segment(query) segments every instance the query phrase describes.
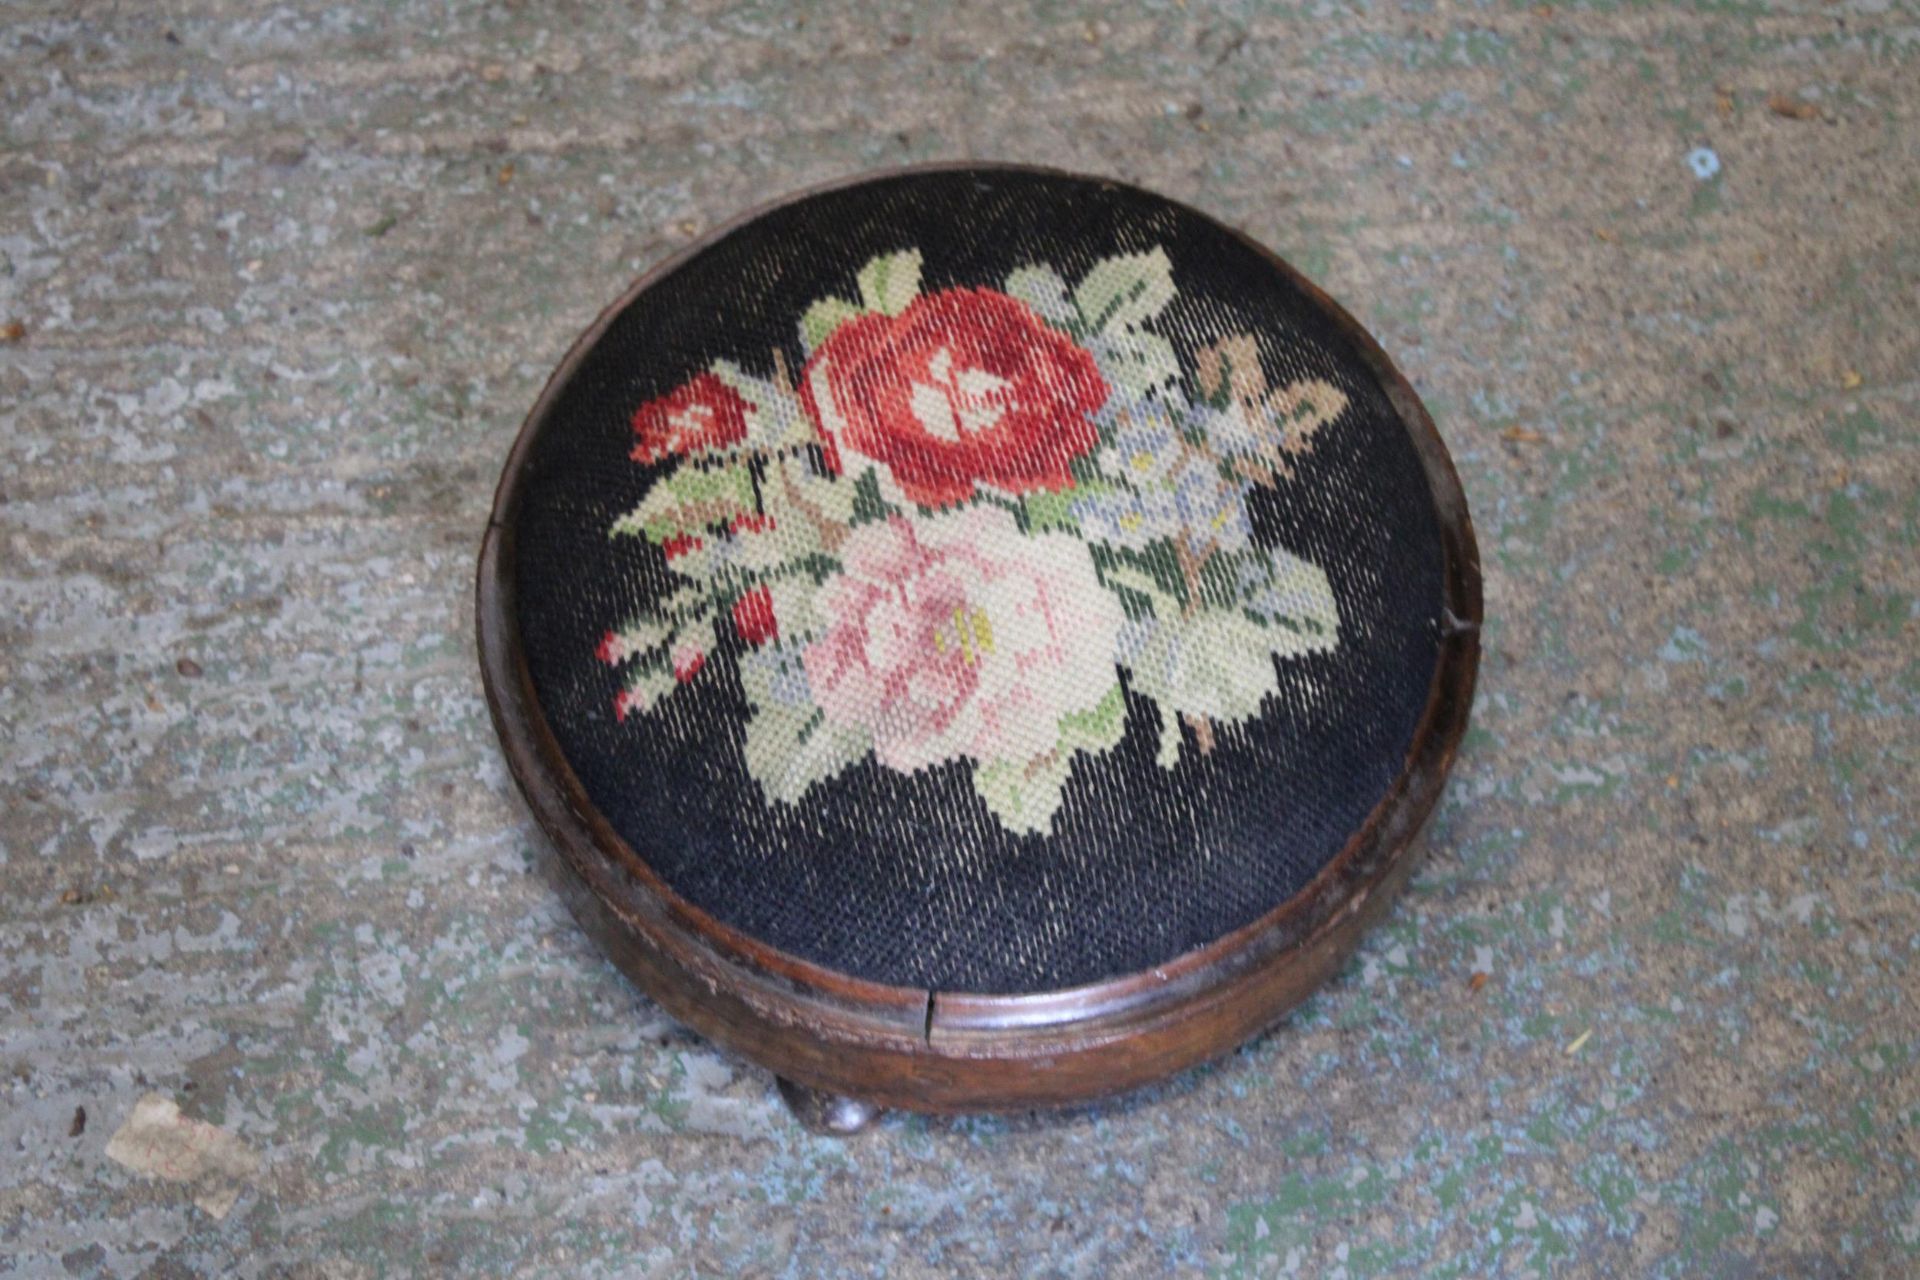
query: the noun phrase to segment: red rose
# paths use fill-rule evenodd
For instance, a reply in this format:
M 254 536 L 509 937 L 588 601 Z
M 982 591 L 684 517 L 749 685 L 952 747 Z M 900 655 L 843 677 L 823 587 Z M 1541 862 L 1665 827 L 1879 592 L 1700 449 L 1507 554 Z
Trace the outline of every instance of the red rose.
M 766 585 L 762 585 L 738 598 L 732 609 L 732 618 L 737 632 L 748 645 L 755 647 L 778 638 L 778 628 L 771 593 Z
M 654 463 L 667 457 L 735 445 L 745 438 L 747 402 L 711 372 L 700 374 L 671 393 L 642 405 L 633 416 L 633 428 L 637 439 L 630 456 L 637 462 Z
M 833 444 L 885 464 L 908 498 L 929 508 L 950 505 L 972 496 L 977 481 L 1016 493 L 1071 486 L 1070 461 L 1096 444 L 1096 428 L 1089 418 L 1109 394 L 1090 355 L 1047 325 L 1026 305 L 996 290 L 960 288 L 919 297 L 899 315 L 867 314 L 843 322 L 803 368 L 801 391 L 806 407 Z

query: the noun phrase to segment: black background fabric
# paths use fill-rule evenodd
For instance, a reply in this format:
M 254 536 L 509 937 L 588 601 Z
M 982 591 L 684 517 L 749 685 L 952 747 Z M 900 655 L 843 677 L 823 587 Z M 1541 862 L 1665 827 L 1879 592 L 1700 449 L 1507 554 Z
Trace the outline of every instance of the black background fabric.
M 984 169 L 906 175 L 847 187 L 784 206 L 733 232 L 647 290 L 615 320 L 564 389 L 531 452 L 514 524 L 519 625 L 537 696 L 565 754 L 598 809 L 680 895 L 722 920 L 787 952 L 864 979 L 950 991 L 1013 993 L 1061 989 L 1150 968 L 1245 925 L 1292 896 L 1335 855 L 1399 773 L 1437 661 L 1442 564 L 1435 509 L 1412 444 L 1376 382 L 1311 303 L 1255 253 L 1212 220 L 1136 189 L 1036 172 Z M 1255 488 L 1249 498 L 1256 542 L 1291 550 L 1327 572 L 1342 618 L 1335 652 L 1279 661 L 1280 691 L 1256 722 L 1220 733 L 1217 750 L 1203 758 L 1190 730 L 1175 770 L 1154 763 L 1158 710 L 1128 690 L 1126 738 L 1109 754 L 1079 755 L 1050 836 L 1010 835 L 976 798 L 965 761 L 903 776 L 868 759 L 810 790 L 797 806 L 769 805 L 746 772 L 740 745 L 747 714 L 728 628 L 706 671 L 645 715 L 614 721 L 622 673 L 595 659 L 598 640 L 670 584 L 659 549 L 607 531 L 663 471 L 630 461 L 633 411 L 724 357 L 769 374 L 775 346 L 800 368 L 799 317 L 825 294 L 858 298 L 853 276 L 872 255 L 917 247 L 924 254 L 923 292 L 964 284 L 1001 287 L 1012 268 L 1044 263 L 1073 283 L 1099 258 L 1160 246 L 1169 254 L 1180 297 L 1153 326 L 1172 340 L 1190 376 L 1196 349 L 1234 331 L 1254 332 L 1274 384 L 1317 375 L 1344 389 L 1351 404 L 1277 492 Z

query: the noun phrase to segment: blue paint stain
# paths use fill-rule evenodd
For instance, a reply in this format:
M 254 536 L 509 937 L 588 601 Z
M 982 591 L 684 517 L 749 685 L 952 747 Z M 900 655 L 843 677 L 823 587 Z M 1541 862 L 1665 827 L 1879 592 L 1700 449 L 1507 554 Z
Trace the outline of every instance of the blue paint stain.
M 1702 636 L 1693 628 L 1681 626 L 1675 628 L 1669 639 L 1658 652 L 1658 657 L 1669 664 L 1701 660 L 1708 655 L 1708 647 Z
M 1714 177 L 1720 172 L 1721 164 L 1716 152 L 1707 147 L 1698 147 L 1689 152 L 1686 157 L 1686 161 L 1697 179 L 1704 181 Z

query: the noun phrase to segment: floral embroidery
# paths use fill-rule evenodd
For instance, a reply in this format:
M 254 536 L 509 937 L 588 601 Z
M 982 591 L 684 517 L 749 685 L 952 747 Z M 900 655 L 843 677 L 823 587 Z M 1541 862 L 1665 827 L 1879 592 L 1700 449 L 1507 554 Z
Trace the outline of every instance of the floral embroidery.
M 877 257 L 858 273 L 859 300 L 822 298 L 799 321 L 807 359 L 795 377 L 777 352 L 765 376 L 726 359 L 634 413 L 635 461 L 674 463 L 610 532 L 659 545 L 677 585 L 598 644 L 599 660 L 628 670 L 615 715 L 643 714 L 702 673 L 724 627 L 739 639 L 738 674 L 752 712 L 744 728 L 744 763 L 771 801 L 787 804 L 866 757 L 902 773 L 963 761 L 987 807 L 1013 832 L 1050 830 L 1078 754 L 1113 750 L 1126 729 L 1122 681 L 1159 711 L 1159 763 L 1172 768 L 1183 750 L 1183 722 L 1204 754 L 1221 728 L 1249 722 L 1279 687 L 1276 660 L 1336 647 L 1339 615 L 1324 571 L 1253 539 L 1247 494 L 1294 479 L 1294 465 L 1348 404 L 1340 390 L 1314 378 L 1270 388 L 1252 335 L 1232 333 L 1196 352 L 1191 372 L 1152 325 L 1176 295 L 1168 255 L 1157 249 L 1103 260 L 1073 286 L 1046 266 L 1021 267 L 999 288 L 958 288 L 923 294 L 917 250 Z

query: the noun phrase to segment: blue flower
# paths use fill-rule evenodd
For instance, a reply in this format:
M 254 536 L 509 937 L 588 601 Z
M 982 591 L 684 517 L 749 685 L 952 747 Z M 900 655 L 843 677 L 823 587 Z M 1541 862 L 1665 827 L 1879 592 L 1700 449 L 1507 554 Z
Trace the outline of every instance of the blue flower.
M 1161 487 L 1145 491 L 1112 490 L 1086 496 L 1074 501 L 1069 509 L 1079 525 L 1082 534 L 1090 540 L 1131 549 L 1140 549 L 1159 539 L 1171 537 L 1180 530 L 1182 521 L 1176 506 L 1175 495 Z
M 1251 525 L 1244 503 L 1241 485 L 1224 477 L 1213 463 L 1196 455 L 1189 459 L 1174 478 L 1174 502 L 1188 549 L 1198 555 L 1211 546 L 1237 551 L 1248 545 L 1251 537 Z
M 1183 446 L 1173 406 L 1159 399 L 1125 401 L 1116 407 L 1111 404 L 1099 424 L 1112 435 L 1110 441 L 1100 452 L 1098 463 L 1102 474 L 1132 487 L 1145 489 L 1165 483 L 1182 456 Z

